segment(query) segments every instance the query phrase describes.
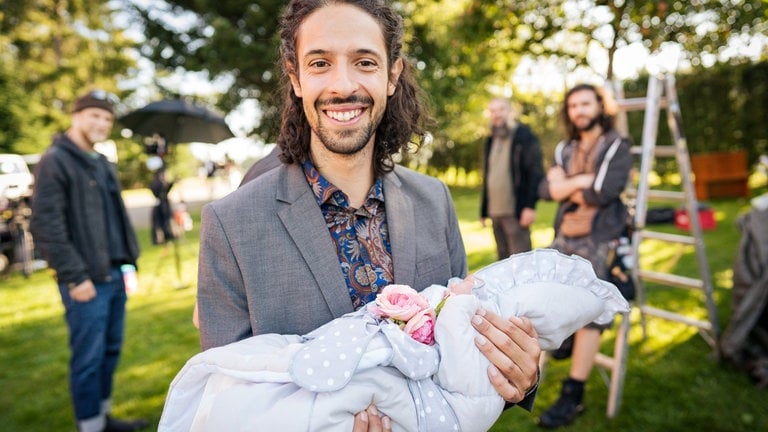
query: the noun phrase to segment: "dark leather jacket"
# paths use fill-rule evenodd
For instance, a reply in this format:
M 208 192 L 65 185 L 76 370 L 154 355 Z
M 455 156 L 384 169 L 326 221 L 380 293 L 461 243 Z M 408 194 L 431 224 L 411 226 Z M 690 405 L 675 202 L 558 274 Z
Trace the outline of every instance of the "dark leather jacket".
M 539 140 L 527 125 L 518 123 L 512 140 L 512 148 L 510 154 L 511 159 L 510 164 L 515 197 L 515 216 L 519 218 L 524 208 L 534 209 L 539 198 L 538 193 L 538 186 L 544 176 L 543 170 L 542 153 Z M 487 208 L 487 166 L 493 138 L 487 136 L 484 146 L 483 161 L 484 165 L 481 210 L 481 217 L 488 217 Z
M 94 173 L 95 163 L 108 164 L 110 173 L 119 192 L 119 184 L 114 166 L 101 155 L 95 159 L 79 148 L 63 133 L 56 137 L 35 168 L 35 188 L 32 200 L 32 213 L 30 227 L 36 246 L 48 263 L 55 271 L 58 282 L 67 284 L 71 287 L 89 279 L 95 283 L 111 281 L 111 268 L 115 263 L 111 262 L 103 198 L 97 178 Z M 129 262 L 135 265 L 139 252 L 138 243 L 122 199 L 119 199 L 119 208 L 114 211 L 121 219 Z

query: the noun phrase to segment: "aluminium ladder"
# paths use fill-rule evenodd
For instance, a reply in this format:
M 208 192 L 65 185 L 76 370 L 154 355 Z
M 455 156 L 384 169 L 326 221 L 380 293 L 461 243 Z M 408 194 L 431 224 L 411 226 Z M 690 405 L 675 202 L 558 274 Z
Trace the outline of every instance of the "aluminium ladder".
M 632 250 L 631 276 L 636 286 L 635 306 L 640 310 L 643 338 L 647 335 L 646 316 L 653 316 L 695 326 L 710 346 L 718 353 L 719 330 L 711 280 L 699 217 L 690 217 L 690 235 L 678 235 L 647 230 L 645 224 L 649 200 L 683 202 L 688 215 L 698 215 L 698 206 L 691 171 L 687 144 L 682 127 L 682 119 L 676 93 L 674 77 L 670 75 L 650 77 L 646 98 L 624 99 L 621 85 L 605 86 L 614 94 L 619 111 L 616 117 L 616 127 L 624 136 L 628 136 L 627 112 L 645 110 L 641 146 L 633 146 L 632 153 L 640 156 L 640 171 L 637 189 L 629 184 L 625 196 L 633 213 Z M 639 268 L 640 244 L 647 239 L 694 246 L 700 275 L 698 279 Z M 595 364 L 609 388 L 606 414 L 609 419 L 616 416 L 621 404 L 629 350 L 630 313 L 621 313 L 621 323 L 617 328 L 612 357 L 599 351 L 595 357 Z M 666 310 L 646 304 L 645 281 L 675 287 L 701 290 L 704 295 L 708 320 L 695 319 L 678 312 Z M 674 157 L 681 177 L 682 192 L 651 190 L 649 175 L 656 157 Z M 661 107 L 666 108 L 668 124 L 674 144 L 670 146 L 657 146 L 656 141 Z M 665 88 L 666 98 L 661 97 Z
M 701 335 L 712 348 L 716 356 L 719 351 L 719 329 L 716 305 L 713 298 L 713 286 L 698 213 L 699 207 L 694 186 L 686 138 L 682 128 L 682 118 L 673 75 L 667 74 L 650 76 L 646 98 L 616 99 L 622 115 L 618 125 L 626 130 L 625 113 L 631 111 L 645 110 L 641 145 L 633 147 L 633 154 L 640 154 L 640 171 L 636 190 L 629 189 L 627 194 L 634 202 L 632 245 L 634 265 L 631 273 L 637 289 L 636 304 L 639 308 L 644 339 L 647 331 L 646 317 L 650 316 L 682 323 L 696 327 Z M 653 240 L 676 244 L 694 246 L 700 277 L 695 278 L 640 268 L 640 245 L 645 240 Z M 679 311 L 666 310 L 647 303 L 645 281 L 665 286 L 702 291 L 706 310 L 707 319 L 694 318 Z M 690 222 L 688 235 L 651 231 L 646 228 L 646 218 L 649 200 L 684 203 Z M 667 191 L 651 189 L 649 176 L 656 157 L 674 157 L 681 180 L 681 191 Z M 667 120 L 673 143 L 669 146 L 657 146 L 656 141 L 661 107 L 666 108 Z

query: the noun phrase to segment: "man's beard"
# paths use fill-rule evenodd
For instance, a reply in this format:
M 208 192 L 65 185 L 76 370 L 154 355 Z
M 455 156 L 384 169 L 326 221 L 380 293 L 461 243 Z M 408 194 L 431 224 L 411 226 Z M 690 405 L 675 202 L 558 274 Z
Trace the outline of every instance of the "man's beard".
M 317 128 L 313 130 L 328 151 L 336 154 L 345 155 L 350 155 L 355 154 L 362 150 L 369 142 L 373 136 L 384 113 L 378 118 L 371 118 L 369 122 L 365 125 L 360 125 L 356 129 L 352 130 L 335 131 L 329 130 L 318 119 Z M 373 99 L 366 97 L 352 96 L 345 99 L 334 99 L 329 102 L 338 104 L 359 102 L 367 104 L 372 115 Z M 315 106 L 315 110 L 319 118 L 321 110 L 317 107 L 322 104 L 318 101 Z
M 591 119 L 587 125 L 583 127 L 579 127 L 579 126 L 574 124 L 574 125 L 579 132 L 585 132 L 591 130 L 596 127 L 599 123 L 601 119 L 601 114 L 597 115 Z
M 501 138 L 505 138 L 509 136 L 511 131 L 509 127 L 505 124 L 506 125 L 498 126 L 492 126 L 491 130 L 493 138 L 494 137 Z

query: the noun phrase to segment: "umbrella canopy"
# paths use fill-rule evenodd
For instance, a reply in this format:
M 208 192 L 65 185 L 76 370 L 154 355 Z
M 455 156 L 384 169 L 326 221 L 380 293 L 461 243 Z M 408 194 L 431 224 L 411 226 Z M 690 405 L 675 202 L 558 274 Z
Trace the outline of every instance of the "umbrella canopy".
M 234 136 L 223 116 L 203 107 L 181 99 L 170 99 L 153 102 L 141 108 L 122 116 L 118 120 L 121 124 L 130 129 L 136 134 L 147 136 L 151 136 L 156 133 L 162 135 L 168 143 L 185 143 L 194 142 L 217 143 Z

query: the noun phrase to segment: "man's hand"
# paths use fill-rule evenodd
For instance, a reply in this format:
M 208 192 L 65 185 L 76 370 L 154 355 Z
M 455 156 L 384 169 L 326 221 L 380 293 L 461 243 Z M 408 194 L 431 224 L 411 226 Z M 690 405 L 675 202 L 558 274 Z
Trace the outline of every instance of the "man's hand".
M 480 220 L 481 227 L 484 228 L 487 226 L 487 218 L 483 217 L 481 217 Z
M 523 228 L 527 228 L 531 226 L 535 222 L 536 216 L 536 209 L 525 207 L 522 211 L 520 216 L 519 223 Z
M 492 363 L 488 370 L 488 376 L 495 389 L 506 401 L 516 403 L 524 399 L 528 391 L 534 387 L 538 378 L 538 362 L 541 351 L 537 338 L 537 334 L 529 318 L 511 317 L 507 320 L 494 313 L 480 309 L 472 320 L 472 325 L 480 334 L 475 340 L 476 346 Z
M 387 416 L 380 417 L 376 408 L 372 403 L 365 411 L 362 411 L 355 415 L 353 427 L 353 432 L 392 432 L 391 421 Z
M 72 299 L 77 302 L 87 302 L 91 300 L 96 297 L 96 292 L 95 287 L 93 283 L 89 278 L 79 284 L 73 288 L 69 290 L 69 294 Z
M 546 178 L 550 183 L 564 180 L 567 176 L 565 171 L 559 164 L 554 166 L 550 167 L 547 173 Z

